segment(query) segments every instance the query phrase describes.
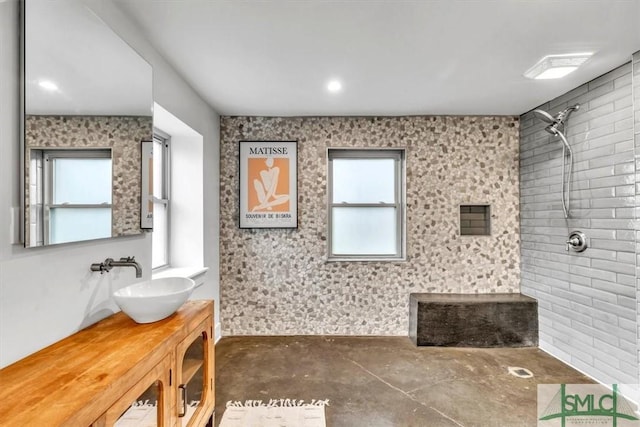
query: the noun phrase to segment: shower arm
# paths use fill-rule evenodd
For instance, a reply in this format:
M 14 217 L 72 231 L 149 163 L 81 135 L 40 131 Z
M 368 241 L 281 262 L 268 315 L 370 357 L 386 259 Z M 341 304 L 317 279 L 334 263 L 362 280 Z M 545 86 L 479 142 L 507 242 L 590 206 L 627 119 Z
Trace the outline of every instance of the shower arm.
M 564 134 L 560 129 L 565 130 L 565 122 L 572 113 L 580 108 L 579 103 L 566 108 L 554 117 L 544 110 L 537 109 L 533 111 L 533 115 L 540 120 L 549 124 L 545 129 L 545 131 L 560 138 L 563 144 L 562 157 L 562 180 L 561 184 L 562 198 L 562 205 L 565 219 L 569 219 L 569 211 L 571 184 L 571 178 L 573 159 L 572 150 Z M 565 195 L 565 169 L 566 157 L 569 157 L 568 164 L 568 172 L 566 182 L 566 198 Z

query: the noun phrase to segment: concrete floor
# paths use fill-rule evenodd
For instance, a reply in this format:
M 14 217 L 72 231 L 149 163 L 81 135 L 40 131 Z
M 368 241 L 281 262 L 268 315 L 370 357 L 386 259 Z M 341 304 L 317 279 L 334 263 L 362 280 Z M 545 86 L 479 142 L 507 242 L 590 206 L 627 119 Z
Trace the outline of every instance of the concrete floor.
M 296 336 L 292 337 L 230 337 L 221 339 L 216 346 L 216 426 L 220 421 L 227 401 L 264 400 L 284 398 L 295 399 L 329 399 L 330 403 L 326 410 L 327 427 L 438 426 L 478 426 L 485 427 L 536 426 L 537 383 L 592 383 L 590 379 L 536 348 L 504 348 L 498 349 L 415 347 L 407 337 L 358 337 Z M 524 367 L 535 373 L 532 379 L 518 379 L 507 372 L 508 366 Z

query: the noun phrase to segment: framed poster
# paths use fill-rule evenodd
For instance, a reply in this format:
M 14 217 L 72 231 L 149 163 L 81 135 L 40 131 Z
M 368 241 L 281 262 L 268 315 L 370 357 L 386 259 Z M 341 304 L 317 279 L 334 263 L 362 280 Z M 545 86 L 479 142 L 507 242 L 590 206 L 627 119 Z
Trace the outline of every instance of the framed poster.
M 239 197 L 240 213 L 239 224 L 240 228 L 297 228 L 297 141 L 239 141 Z
M 141 167 L 142 175 L 141 198 L 141 229 L 153 230 L 153 146 L 153 141 L 142 141 L 142 162 Z

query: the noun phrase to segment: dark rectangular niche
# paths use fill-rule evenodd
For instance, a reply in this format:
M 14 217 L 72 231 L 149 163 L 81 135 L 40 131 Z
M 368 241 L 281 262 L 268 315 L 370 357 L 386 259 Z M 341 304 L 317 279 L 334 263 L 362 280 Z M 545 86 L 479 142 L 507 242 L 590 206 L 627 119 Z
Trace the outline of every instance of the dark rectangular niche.
M 491 235 L 490 212 L 490 205 L 460 205 L 460 235 L 473 235 L 477 236 L 482 235 Z
M 421 346 L 482 347 L 534 347 L 538 345 L 538 319 L 537 300 L 521 294 L 451 294 L 429 293 L 410 293 L 410 323 L 409 335 L 414 344 Z

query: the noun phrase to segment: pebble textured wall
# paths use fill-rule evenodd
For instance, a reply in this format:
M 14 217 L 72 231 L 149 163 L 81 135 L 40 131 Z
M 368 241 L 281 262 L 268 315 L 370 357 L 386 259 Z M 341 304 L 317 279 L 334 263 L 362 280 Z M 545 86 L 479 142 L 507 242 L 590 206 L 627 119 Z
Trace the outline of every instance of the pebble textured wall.
M 140 234 L 141 166 L 141 141 L 145 140 L 150 141 L 152 137 L 152 117 L 116 116 L 41 116 L 29 115 L 26 120 L 25 133 L 28 148 L 112 148 L 112 173 L 113 177 L 112 198 L 112 237 Z M 29 149 L 25 154 L 25 166 L 28 177 L 29 157 Z M 26 209 L 25 223 L 29 224 L 28 209 Z M 28 193 L 24 199 L 29 200 Z M 25 186 L 27 193 L 29 186 Z M 24 230 L 29 230 L 28 225 Z M 29 241 L 28 235 L 25 241 Z
M 348 118 L 315 117 L 303 118 L 230 117 L 221 118 L 221 240 L 220 256 L 221 284 L 221 318 L 224 335 L 274 334 L 408 335 L 409 293 L 414 292 L 479 293 L 502 292 L 519 292 L 519 208 L 518 145 L 519 119 L 515 117 L 435 117 Z M 327 262 L 327 150 L 331 147 L 376 148 L 393 147 L 406 148 L 407 240 L 407 260 L 403 262 Z M 239 140 L 298 140 L 298 229 L 238 229 L 238 144 Z M 459 236 L 459 204 L 491 204 L 492 236 Z

